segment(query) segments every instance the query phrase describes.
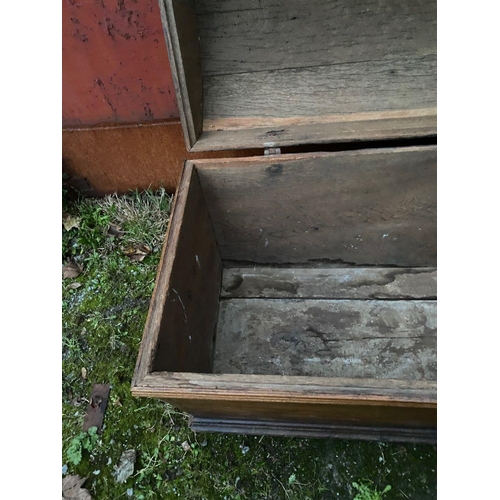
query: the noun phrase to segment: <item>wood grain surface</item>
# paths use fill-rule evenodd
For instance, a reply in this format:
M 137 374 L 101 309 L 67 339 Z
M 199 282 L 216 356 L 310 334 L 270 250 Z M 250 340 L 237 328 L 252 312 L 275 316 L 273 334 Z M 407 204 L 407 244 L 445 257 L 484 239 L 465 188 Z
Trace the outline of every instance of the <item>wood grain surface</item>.
M 214 358 L 214 373 L 243 373 L 267 375 L 294 375 L 357 378 L 375 378 L 436 380 L 436 301 L 389 301 L 355 300 L 231 299 L 221 301 Z
M 436 2 L 413 2 L 365 0 L 361 1 L 315 0 L 306 3 L 284 0 L 267 0 L 252 3 L 230 1 L 198 0 L 196 4 L 203 79 L 204 121 L 230 117 L 258 117 L 262 126 L 268 118 L 333 114 L 346 115 L 362 112 L 432 108 L 436 106 Z
M 204 120 L 215 120 L 228 117 L 255 118 L 255 126 L 268 125 L 268 118 L 284 118 L 327 115 L 349 115 L 355 113 L 379 112 L 395 110 L 416 110 L 436 107 L 436 56 L 433 54 L 405 60 L 389 59 L 359 63 L 350 63 L 249 73 L 241 73 L 204 77 Z
M 392 112 L 357 113 L 352 115 L 322 116 L 317 117 L 318 121 L 310 122 L 315 117 L 285 118 L 267 118 L 265 126 L 258 126 L 255 119 L 232 117 L 204 121 L 204 130 L 192 148 L 191 152 L 212 152 L 230 148 L 235 150 L 245 148 L 267 148 L 314 144 L 318 145 L 317 150 L 322 151 L 320 145 L 366 141 L 423 138 L 431 143 L 436 133 L 437 121 L 436 108 L 429 110 L 416 110 Z
M 160 398 L 198 418 L 211 420 L 210 426 L 230 426 L 223 432 L 240 432 L 251 433 L 249 423 L 253 426 L 255 433 L 262 434 L 267 432 L 261 427 L 268 425 L 268 433 L 302 436 L 303 426 L 318 424 L 344 428 L 341 437 L 350 438 L 371 439 L 375 436 L 411 442 L 414 438 L 434 441 L 436 426 L 436 382 L 420 380 L 362 379 L 326 378 L 316 377 L 236 374 L 230 375 L 155 372 L 145 376 L 139 383 L 132 386 L 132 395 Z M 423 429 L 424 437 L 414 433 L 414 429 Z M 239 420 L 231 425 L 226 421 L 235 419 Z M 246 426 L 241 420 L 251 420 Z M 316 437 L 326 437 L 323 433 Z
M 221 279 L 221 262 L 197 177 L 196 171 L 192 171 L 188 193 L 177 244 L 172 244 L 170 250 L 174 260 L 167 291 L 160 327 L 153 370 L 210 372 L 213 358 L 213 346 L 218 310 L 218 301 Z
M 173 404 L 186 411 L 200 417 L 209 418 L 216 418 L 225 415 L 229 418 L 245 419 L 251 416 L 256 419 L 264 419 L 268 421 L 324 423 L 349 423 L 361 426 L 368 423 L 375 426 L 379 425 L 392 426 L 398 425 L 416 428 L 435 428 L 436 416 L 435 408 L 417 407 L 410 404 L 403 406 L 365 405 L 360 401 L 356 404 L 316 404 L 312 401 L 307 404 L 299 404 L 289 400 L 286 404 L 273 402 L 259 403 L 254 402 L 232 401 L 190 400 L 174 400 Z
M 211 372 L 213 357 L 213 346 L 218 310 L 221 276 L 221 262 L 202 195 L 196 172 L 188 165 L 184 170 L 174 206 L 167 236 L 164 246 L 152 299 L 135 370 L 133 385 L 137 385 L 150 372 L 156 370 L 187 371 L 192 370 L 202 373 Z
M 226 298 L 306 298 L 329 299 L 434 299 L 437 295 L 437 273 L 435 268 L 359 268 L 354 267 L 280 268 L 268 266 L 258 267 L 230 267 L 223 270 L 221 297 Z
M 234 374 L 213 374 L 162 372 L 149 372 L 131 389 L 136 396 L 157 397 L 161 399 L 251 402 L 340 404 L 345 405 L 364 405 L 397 407 L 401 406 L 417 408 L 436 408 L 437 387 L 436 381 L 422 380 L 357 378 L 338 378 L 303 376 Z
M 168 48 L 170 64 L 180 112 L 181 121 L 183 125 L 186 144 L 188 151 L 196 141 L 202 130 L 202 95 L 203 91 L 198 38 L 196 28 L 196 22 L 194 0 L 170 0 L 166 1 L 160 0 L 159 2 L 166 43 Z
M 352 405 L 340 404 L 316 404 L 312 401 L 308 404 L 300 404 L 290 401 L 286 404 L 271 402 L 261 404 L 252 402 L 215 401 L 206 400 L 202 401 L 193 400 L 189 401 L 173 400 L 176 405 L 191 413 L 201 417 L 215 417 L 221 414 L 225 414 L 229 417 L 244 419 L 250 415 L 257 419 L 263 418 L 269 421 L 336 422 L 348 422 L 362 425 L 366 422 L 371 422 L 371 425 L 396 425 L 405 422 L 408 427 L 432 427 L 435 422 L 435 408 L 417 407 L 410 404 L 406 407 L 398 406 L 366 405 L 361 402 Z
M 334 64 L 383 60 L 389 58 L 406 58 L 436 53 L 436 1 L 360 0 L 258 0 L 196 0 L 197 23 L 200 40 L 201 63 L 204 76 L 241 73 L 309 67 Z
M 436 147 L 416 147 L 411 148 L 368 150 L 339 153 L 293 155 L 226 161 L 195 161 L 201 184 L 222 259 L 255 263 L 340 263 L 358 265 L 385 265 L 423 267 L 436 266 Z
M 387 426 L 361 424 L 331 423 L 311 423 L 304 420 L 294 422 L 283 418 L 270 420 L 242 418 L 205 417 L 191 416 L 189 424 L 191 429 L 196 432 L 212 432 L 257 435 L 264 435 L 309 438 L 329 438 L 391 442 L 435 444 L 437 440 L 437 432 L 434 426 L 424 427 L 405 427 Z M 290 410 L 283 408 L 282 414 L 284 415 Z

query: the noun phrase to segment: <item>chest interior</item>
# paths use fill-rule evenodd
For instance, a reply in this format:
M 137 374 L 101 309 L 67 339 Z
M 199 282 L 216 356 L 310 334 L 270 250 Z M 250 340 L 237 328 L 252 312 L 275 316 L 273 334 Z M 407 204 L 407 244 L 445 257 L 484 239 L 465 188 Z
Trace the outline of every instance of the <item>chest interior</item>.
M 436 378 L 436 147 L 418 147 L 395 150 L 375 150 L 234 160 L 201 160 L 186 166 L 173 219 L 179 221 L 178 233 L 167 243 L 172 254 L 172 271 L 163 315 L 168 321 L 160 335 L 153 370 L 209 373 L 432 380 Z

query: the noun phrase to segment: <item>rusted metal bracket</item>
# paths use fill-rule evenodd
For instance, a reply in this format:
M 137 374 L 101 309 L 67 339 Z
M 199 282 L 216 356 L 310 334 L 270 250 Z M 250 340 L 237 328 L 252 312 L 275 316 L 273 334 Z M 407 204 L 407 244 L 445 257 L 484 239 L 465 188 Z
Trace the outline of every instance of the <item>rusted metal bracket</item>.
M 108 404 L 110 389 L 110 384 L 96 384 L 93 388 L 90 400 L 84 420 L 83 426 L 83 430 L 87 432 L 90 427 L 97 427 L 98 431 L 102 430 L 102 426 L 105 412 Z

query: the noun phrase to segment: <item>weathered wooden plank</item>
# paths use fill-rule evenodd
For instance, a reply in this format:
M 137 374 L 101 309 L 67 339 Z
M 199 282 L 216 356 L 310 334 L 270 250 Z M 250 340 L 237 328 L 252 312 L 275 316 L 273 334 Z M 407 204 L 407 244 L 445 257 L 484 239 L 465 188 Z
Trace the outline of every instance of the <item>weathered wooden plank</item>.
M 296 408 L 276 407 L 276 413 L 272 420 L 262 420 L 257 418 L 249 419 L 248 414 L 255 414 L 254 407 L 240 419 L 216 416 L 208 417 L 199 417 L 194 414 L 189 423 L 190 428 L 196 432 L 216 432 L 240 434 L 282 436 L 308 438 L 329 438 L 411 443 L 420 444 L 436 444 L 437 436 L 435 412 L 427 410 L 425 415 L 418 415 L 425 426 L 415 427 L 402 427 L 404 420 L 399 416 L 398 426 L 393 425 L 370 425 L 366 418 L 347 424 L 333 420 L 338 414 L 338 408 L 332 409 L 333 423 L 309 423 L 310 417 L 303 417 L 303 421 L 294 420 L 286 417 Z M 411 409 L 404 412 L 400 409 L 396 413 L 410 415 L 415 419 L 415 410 Z M 316 408 L 307 407 L 305 413 L 309 414 Z M 394 409 L 391 408 L 393 420 L 395 420 Z M 367 413 L 373 414 L 371 407 Z
M 355 378 L 335 378 L 303 376 L 235 374 L 212 374 L 163 372 L 153 372 L 146 375 L 139 384 L 131 388 L 135 396 L 156 397 L 161 399 L 186 400 L 227 401 L 254 403 L 267 402 L 309 404 L 316 403 L 321 404 L 366 405 L 394 407 L 403 405 L 414 408 L 436 408 L 437 390 L 436 380 L 420 380 Z
M 220 132 L 237 131 L 243 128 L 250 129 L 256 134 L 261 132 L 262 129 L 274 127 L 274 135 L 280 137 L 283 131 L 278 127 L 292 127 L 296 126 L 305 127 L 317 126 L 321 125 L 326 127 L 335 126 L 359 126 L 360 123 L 368 123 L 376 121 L 382 123 L 386 120 L 399 121 L 403 124 L 405 120 L 425 120 L 436 116 L 436 107 L 428 108 L 405 110 L 388 110 L 381 112 L 365 112 L 344 114 L 299 116 L 290 116 L 276 117 L 269 116 L 265 118 L 265 126 L 262 126 L 263 119 L 260 117 L 232 117 L 218 118 L 211 120 L 208 119 L 204 121 L 204 127 L 207 131 L 216 130 Z
M 260 263 L 341 263 L 359 265 L 388 265 L 420 267 L 436 267 L 436 147 L 416 147 L 411 148 L 368 150 L 337 153 L 307 154 L 217 161 L 201 160 L 195 162 L 222 259 Z
M 202 69 L 204 76 L 306 67 L 352 62 L 383 60 L 389 56 L 396 58 L 436 53 L 436 1 L 360 0 L 264 0 L 244 1 L 196 0 L 196 9 L 201 48 Z
M 297 375 L 352 378 L 378 378 L 420 380 L 436 380 L 436 301 L 396 301 L 253 299 L 231 299 L 221 301 L 214 357 L 214 373 L 242 373 L 268 375 Z
M 211 371 L 213 344 L 217 319 L 222 267 L 220 258 L 196 172 L 191 166 L 187 165 L 184 169 L 177 194 L 173 212 L 158 271 L 155 288 L 144 332 L 135 372 L 133 386 L 139 385 L 146 375 L 156 370 L 181 371 L 195 371 L 206 373 Z
M 195 152 L 230 149 L 239 149 L 261 147 L 265 148 L 269 147 L 327 143 L 428 137 L 437 133 L 437 118 L 436 109 L 425 110 L 390 111 L 367 113 L 356 113 L 348 115 L 285 118 L 267 117 L 265 126 L 256 126 L 262 119 L 238 118 L 219 118 L 215 120 L 204 120 L 204 130 L 191 151 Z
M 169 53 L 169 58 L 186 144 L 188 151 L 194 145 L 202 131 L 202 105 L 203 95 L 200 50 L 196 27 L 196 20 L 194 0 L 159 0 L 161 15 L 165 38 Z
M 144 379 L 152 372 L 154 357 L 159 336 L 168 286 L 175 259 L 170 247 L 177 244 L 182 223 L 183 214 L 185 210 L 193 168 L 185 165 L 180 179 L 178 188 L 175 193 L 170 219 L 164 241 L 156 277 L 155 284 L 142 337 L 131 386 L 132 391 L 143 383 Z
M 324 66 L 244 73 L 204 77 L 203 91 L 204 95 L 204 120 L 215 120 L 221 118 L 259 118 L 257 125 L 266 126 L 266 118 L 329 115 L 345 115 L 360 113 L 432 108 L 436 106 L 436 54 L 425 56 L 339 64 Z
M 221 297 L 228 298 L 317 298 L 340 299 L 432 299 L 437 297 L 437 273 L 435 268 L 368 268 L 346 267 L 291 268 L 264 267 L 231 267 L 223 270 Z
M 202 373 L 211 371 L 213 344 L 218 311 L 218 301 L 222 271 L 220 258 L 196 172 L 192 170 L 189 189 L 178 240 L 170 246 L 170 251 L 173 256 L 174 262 L 168 286 L 158 340 L 153 370 L 186 371 L 197 371 Z

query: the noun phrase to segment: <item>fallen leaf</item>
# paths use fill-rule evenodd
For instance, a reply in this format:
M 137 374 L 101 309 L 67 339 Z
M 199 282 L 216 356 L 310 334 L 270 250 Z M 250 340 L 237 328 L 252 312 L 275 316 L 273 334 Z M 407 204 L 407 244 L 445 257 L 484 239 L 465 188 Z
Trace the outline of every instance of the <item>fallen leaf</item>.
M 110 236 L 120 238 L 126 233 L 122 230 L 121 226 L 114 224 L 110 224 L 106 233 Z
M 134 466 L 136 458 L 136 452 L 133 448 L 122 453 L 118 465 L 115 466 L 113 474 L 117 483 L 123 483 L 133 474 L 134 470 Z
M 81 372 L 82 379 L 84 379 L 84 381 L 87 377 L 87 371 L 85 367 L 82 367 Z
M 72 229 L 73 228 L 79 228 L 80 226 L 80 218 L 73 216 L 69 213 L 63 212 L 62 215 L 62 223 L 66 231 L 68 231 Z
M 186 441 L 184 441 L 181 445 L 184 451 L 187 452 L 192 450 L 192 449 L 188 442 Z
M 68 279 L 75 278 L 81 274 L 82 270 L 82 268 L 77 264 L 73 262 L 70 262 L 65 265 L 64 265 L 62 269 L 63 277 L 64 279 Z
M 73 282 L 69 284 L 67 288 L 70 289 L 76 289 L 82 286 L 82 283 L 78 282 Z
M 67 476 L 62 479 L 62 500 L 93 500 L 88 490 L 81 487 L 87 478 L 82 478 L 78 475 L 70 475 L 72 476 Z
M 119 398 L 117 398 L 113 403 L 114 406 L 118 406 L 121 407 L 122 405 L 122 404 Z
M 141 244 L 125 248 L 123 251 L 124 254 L 128 256 L 131 260 L 136 261 L 142 261 L 145 257 L 151 253 L 151 249 L 146 245 Z

